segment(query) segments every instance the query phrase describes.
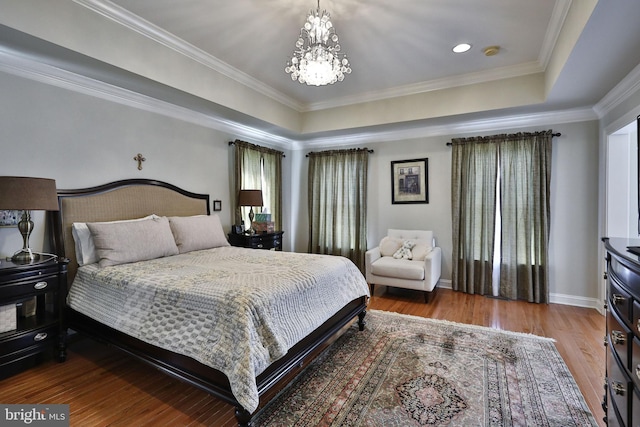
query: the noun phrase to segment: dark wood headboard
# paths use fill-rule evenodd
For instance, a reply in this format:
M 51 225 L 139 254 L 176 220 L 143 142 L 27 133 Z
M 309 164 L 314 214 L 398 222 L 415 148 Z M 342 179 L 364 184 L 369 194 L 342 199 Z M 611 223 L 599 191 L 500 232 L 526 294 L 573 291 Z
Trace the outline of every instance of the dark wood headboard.
M 128 179 L 88 188 L 65 190 L 58 190 L 59 212 L 51 212 L 51 225 L 53 232 L 53 250 L 58 256 L 69 258 L 68 273 L 69 285 L 73 280 L 78 266 L 75 253 L 75 246 L 71 231 L 72 223 L 77 222 L 100 222 L 139 218 L 153 214 L 161 216 L 186 216 L 204 214 L 210 215 L 209 195 L 190 192 L 173 185 L 161 181 L 145 179 Z

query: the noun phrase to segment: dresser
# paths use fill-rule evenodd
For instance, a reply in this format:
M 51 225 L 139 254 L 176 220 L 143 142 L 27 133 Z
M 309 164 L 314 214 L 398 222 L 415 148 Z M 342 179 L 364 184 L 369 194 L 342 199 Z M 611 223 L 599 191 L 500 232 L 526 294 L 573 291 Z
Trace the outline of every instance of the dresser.
M 232 233 L 228 234 L 229 239 L 229 243 L 233 246 L 257 249 L 265 249 L 269 250 L 271 249 L 281 251 L 282 249 L 282 239 L 283 231 L 277 231 L 275 232 L 267 233 L 245 234 L 234 234 Z
M 54 256 L 39 262 L 27 265 L 19 265 L 5 259 L 0 259 L 0 378 L 5 378 L 31 366 L 43 358 L 54 354 L 62 362 L 66 356 L 62 319 L 65 295 L 64 288 L 67 282 L 67 260 L 58 261 Z
M 606 410 L 608 426 L 640 426 L 640 256 L 626 250 L 628 246 L 640 246 L 640 239 L 604 238 L 607 266 L 605 275 L 607 282 L 607 299 L 606 303 L 607 313 L 607 334 L 604 342 L 607 347 L 606 358 L 606 372 L 605 393 L 603 406 Z

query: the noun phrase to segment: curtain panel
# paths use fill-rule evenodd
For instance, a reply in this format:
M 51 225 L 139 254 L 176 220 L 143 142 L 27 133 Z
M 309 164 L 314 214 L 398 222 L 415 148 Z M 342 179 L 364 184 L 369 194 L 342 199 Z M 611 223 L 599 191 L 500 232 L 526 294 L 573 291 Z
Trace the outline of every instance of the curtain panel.
M 502 227 L 501 232 L 500 295 L 510 299 L 522 299 L 532 302 L 548 303 L 548 247 L 550 227 L 550 193 L 552 138 L 551 131 L 532 134 L 520 134 L 512 135 L 504 142 L 500 144 L 500 173 L 502 186 L 501 197 L 501 205 Z
M 282 162 L 283 152 L 242 141 L 236 139 L 234 143 L 235 149 L 235 190 L 234 194 L 235 216 L 235 223 L 238 224 L 248 216 L 249 208 L 237 206 L 237 197 L 241 189 L 258 189 L 262 191 L 264 205 L 270 209 L 276 230 L 282 230 Z
M 338 255 L 344 256 L 352 260 L 364 272 L 364 256 L 367 248 L 366 239 L 366 221 L 368 154 L 368 149 L 351 149 L 349 150 L 337 150 L 309 153 L 308 205 L 309 215 L 309 245 L 308 249 L 310 253 Z
M 453 140 L 452 165 L 452 210 L 453 250 L 452 289 L 472 294 L 491 295 L 492 285 L 492 263 L 494 251 L 494 244 L 497 170 L 498 166 L 498 149 L 496 144 L 490 143 L 483 138 Z
M 541 303 L 548 303 L 548 248 L 550 224 L 550 195 L 552 134 L 551 130 L 545 132 L 508 134 L 482 137 L 452 139 L 452 187 L 453 263 L 452 286 L 454 290 Z

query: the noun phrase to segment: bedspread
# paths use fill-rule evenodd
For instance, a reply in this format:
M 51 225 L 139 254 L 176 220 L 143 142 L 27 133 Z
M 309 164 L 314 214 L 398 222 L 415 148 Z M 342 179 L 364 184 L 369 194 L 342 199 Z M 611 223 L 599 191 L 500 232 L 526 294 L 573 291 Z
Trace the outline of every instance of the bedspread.
M 222 247 L 151 260 L 102 268 L 94 264 L 81 267 L 70 289 L 67 302 L 71 308 L 115 329 L 162 348 L 191 357 L 222 372 L 229 378 L 231 390 L 239 404 L 252 413 L 257 408 L 259 399 L 255 378 L 268 366 L 349 302 L 369 293 L 368 285 L 360 272 L 352 262 L 342 257 L 256 250 L 232 247 Z

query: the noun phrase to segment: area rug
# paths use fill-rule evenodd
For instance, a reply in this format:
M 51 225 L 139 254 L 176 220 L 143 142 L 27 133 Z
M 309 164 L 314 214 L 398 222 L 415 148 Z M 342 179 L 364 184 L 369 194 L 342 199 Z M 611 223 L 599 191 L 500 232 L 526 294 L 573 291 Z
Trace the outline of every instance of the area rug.
M 367 314 L 365 331 L 359 332 L 355 324 L 271 402 L 254 421 L 256 426 L 399 426 L 598 426 L 570 372 L 550 339 L 481 327 L 371 310 Z

